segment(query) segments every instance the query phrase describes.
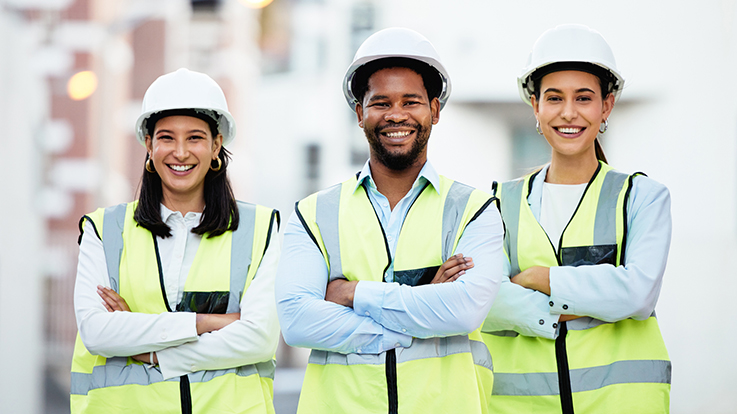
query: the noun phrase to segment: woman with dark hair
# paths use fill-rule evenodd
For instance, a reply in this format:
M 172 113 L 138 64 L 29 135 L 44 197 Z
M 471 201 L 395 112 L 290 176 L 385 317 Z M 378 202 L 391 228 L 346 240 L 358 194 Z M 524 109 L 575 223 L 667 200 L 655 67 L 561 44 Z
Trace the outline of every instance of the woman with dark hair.
M 98 210 L 80 219 L 80 250 L 75 293 L 75 312 L 79 331 L 72 364 L 71 407 L 72 413 L 182 412 L 273 413 L 273 390 L 274 358 L 279 332 L 274 299 L 274 278 L 279 254 L 277 210 L 236 201 L 227 174 L 229 152 L 223 147 L 235 138 L 235 125 L 220 87 L 206 74 L 182 69 L 159 77 L 147 90 L 136 128 L 137 138 L 147 149 L 139 200 Z
M 518 80 L 522 99 L 533 107 L 538 133 L 544 137 L 552 149 L 552 162 L 530 175 L 494 186 L 506 231 L 507 275 L 481 331 L 493 358 L 495 379 L 489 407 L 493 413 L 535 412 L 540 413 L 668 413 L 671 365 L 654 313 L 666 264 L 671 234 L 670 197 L 667 188 L 641 173 L 623 174 L 608 166 L 597 135 L 606 133 L 609 117 L 624 84 L 609 46 L 600 34 L 582 25 L 561 25 L 544 33 L 534 45 L 527 67 Z

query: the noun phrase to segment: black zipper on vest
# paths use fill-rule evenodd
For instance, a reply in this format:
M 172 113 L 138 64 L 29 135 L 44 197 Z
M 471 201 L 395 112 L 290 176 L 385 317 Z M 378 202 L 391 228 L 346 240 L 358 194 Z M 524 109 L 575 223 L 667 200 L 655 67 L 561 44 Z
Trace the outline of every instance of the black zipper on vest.
M 555 341 L 555 349 L 558 375 L 559 389 L 561 405 L 562 414 L 574 414 L 573 406 L 569 367 L 567 359 L 566 341 L 567 331 L 567 326 L 566 322 L 561 322 L 559 325 L 559 334 Z
M 398 399 L 397 378 L 396 355 L 395 348 L 385 352 L 385 370 L 388 398 L 388 414 L 398 414 Z M 388 244 L 386 235 L 378 215 L 369 196 L 365 183 L 361 183 L 362 186 L 369 202 L 373 209 L 384 239 L 388 262 L 383 271 L 382 277 L 382 281 L 385 282 L 384 276 L 392 262 L 391 252 Z M 428 186 L 429 182 L 428 181 L 416 197 L 412 202 L 407 211 L 407 215 L 403 219 L 402 226 L 413 205 Z
M 190 383 L 187 375 L 182 375 L 180 378 L 180 390 L 181 412 L 184 414 L 192 414 L 192 408 Z M 160 285 L 164 303 L 168 311 L 172 313 L 172 309 L 169 306 L 164 282 L 162 265 L 156 235 L 152 234 L 156 257 L 159 277 Z

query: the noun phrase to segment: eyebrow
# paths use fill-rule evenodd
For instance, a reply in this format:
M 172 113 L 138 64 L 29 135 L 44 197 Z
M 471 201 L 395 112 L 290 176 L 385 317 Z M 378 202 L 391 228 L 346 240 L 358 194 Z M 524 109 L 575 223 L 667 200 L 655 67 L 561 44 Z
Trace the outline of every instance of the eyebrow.
M 577 89 L 573 92 L 577 93 L 588 92 L 594 93 L 596 92 L 591 89 L 587 88 L 579 88 L 581 89 Z M 544 91 L 544 93 L 552 92 L 555 93 L 563 93 L 562 91 L 556 88 L 549 88 Z
M 369 103 L 374 101 L 379 100 L 389 99 L 389 96 L 385 95 L 374 95 L 369 99 Z M 404 98 L 425 99 L 424 98 L 421 94 L 408 93 L 403 95 L 403 99 Z
M 172 131 L 164 129 L 156 131 L 155 136 L 157 136 L 163 133 L 173 134 L 173 131 Z M 187 131 L 187 133 L 197 133 L 206 134 L 206 132 L 204 130 L 200 129 L 195 129 Z

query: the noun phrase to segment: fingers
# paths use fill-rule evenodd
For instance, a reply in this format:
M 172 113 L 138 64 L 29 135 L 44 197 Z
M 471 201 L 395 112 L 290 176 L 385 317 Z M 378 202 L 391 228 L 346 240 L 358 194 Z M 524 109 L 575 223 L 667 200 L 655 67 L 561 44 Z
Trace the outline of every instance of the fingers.
M 103 299 L 103 303 L 106 309 L 111 312 L 116 311 L 130 311 L 129 307 L 123 298 L 116 292 L 109 288 L 98 285 L 97 290 L 98 295 Z
M 454 281 L 465 274 L 465 271 L 474 267 L 473 261 L 471 257 L 465 257 L 459 253 L 449 258 L 438 270 L 435 277 L 431 283 L 445 283 Z

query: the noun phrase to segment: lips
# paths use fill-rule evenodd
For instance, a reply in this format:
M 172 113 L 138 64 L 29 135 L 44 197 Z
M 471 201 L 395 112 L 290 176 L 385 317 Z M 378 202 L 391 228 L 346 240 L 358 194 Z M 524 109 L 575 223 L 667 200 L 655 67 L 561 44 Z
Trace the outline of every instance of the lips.
M 574 126 L 561 126 L 552 128 L 561 136 L 567 138 L 575 138 L 581 136 L 586 129 L 586 127 Z
M 171 164 L 167 164 L 168 167 L 173 170 L 177 172 L 186 172 L 190 170 L 196 166 L 192 164 L 185 165 Z

